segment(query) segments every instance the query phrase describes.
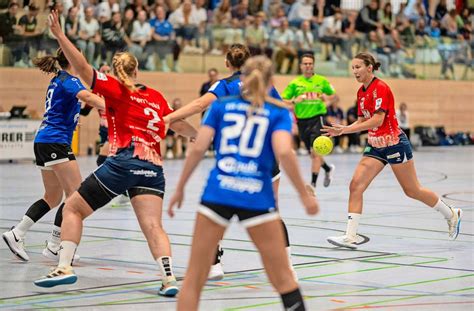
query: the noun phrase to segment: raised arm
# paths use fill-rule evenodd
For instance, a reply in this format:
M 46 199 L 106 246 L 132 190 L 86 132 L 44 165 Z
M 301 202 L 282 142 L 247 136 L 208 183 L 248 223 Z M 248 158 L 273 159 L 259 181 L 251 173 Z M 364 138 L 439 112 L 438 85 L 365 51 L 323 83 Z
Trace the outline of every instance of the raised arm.
M 82 102 L 88 105 L 96 108 L 101 110 L 105 110 L 105 103 L 104 99 L 86 90 L 81 90 L 83 91 L 78 92 L 76 97 Z
M 202 96 L 192 101 L 192 102 L 164 117 L 165 121 L 171 123 L 177 120 L 183 119 L 192 115 L 200 113 L 206 110 L 210 105 L 216 98 L 214 94 L 208 92 Z
M 73 44 L 66 36 L 62 30 L 59 22 L 58 15 L 57 11 L 53 10 L 50 14 L 48 18 L 49 26 L 52 33 L 56 38 L 64 54 L 73 68 L 85 83 L 91 86 L 93 81 L 93 70 L 92 66 L 87 63 L 87 61 L 83 55 Z

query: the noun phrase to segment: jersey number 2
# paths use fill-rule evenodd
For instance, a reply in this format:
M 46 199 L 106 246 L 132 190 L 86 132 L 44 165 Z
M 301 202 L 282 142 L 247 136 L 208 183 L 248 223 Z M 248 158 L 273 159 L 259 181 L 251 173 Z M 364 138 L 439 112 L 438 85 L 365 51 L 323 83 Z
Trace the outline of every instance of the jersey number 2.
M 219 152 L 222 154 L 238 153 L 243 156 L 254 157 L 254 158 L 260 156 L 263 148 L 265 136 L 267 132 L 269 122 L 267 118 L 259 116 L 253 116 L 247 119 L 246 115 L 232 113 L 224 114 L 224 121 L 230 122 L 234 122 L 234 124 L 224 127 L 221 132 L 220 148 Z M 238 138 L 240 135 L 240 140 L 239 145 L 231 144 L 230 140 Z M 250 146 L 252 135 L 255 131 L 255 134 L 252 145 Z
M 157 112 L 154 110 L 148 107 L 144 109 L 144 111 L 145 115 L 150 116 L 148 115 L 152 115 L 153 118 L 150 120 L 148 122 L 147 128 L 148 128 L 154 131 L 159 131 L 159 128 L 154 125 L 160 121 L 160 118 Z

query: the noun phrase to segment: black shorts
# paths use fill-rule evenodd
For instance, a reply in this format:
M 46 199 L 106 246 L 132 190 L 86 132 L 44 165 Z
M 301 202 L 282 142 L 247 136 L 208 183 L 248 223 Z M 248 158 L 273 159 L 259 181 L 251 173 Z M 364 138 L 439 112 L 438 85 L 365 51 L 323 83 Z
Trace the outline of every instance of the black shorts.
M 205 202 L 201 202 L 202 206 L 198 207 L 198 212 L 210 219 L 214 222 L 226 228 L 230 223 L 231 219 L 236 215 L 241 223 L 245 228 L 249 228 L 266 222 L 281 219 L 276 209 L 257 211 L 241 209 L 218 204 Z
M 316 138 L 322 135 L 321 130 L 324 124 L 327 124 L 326 117 L 325 115 L 320 115 L 311 118 L 305 119 L 301 119 L 297 120 L 298 129 L 300 138 L 304 143 L 308 151 L 311 151 L 313 142 Z
M 280 170 L 278 161 L 275 160 L 272 172 L 272 182 L 274 182 L 279 179 L 280 179 L 281 175 L 281 171 Z
M 74 153 L 72 151 L 71 146 L 67 144 L 53 143 L 34 143 L 34 149 L 36 165 L 44 170 L 52 170 L 51 166 L 61 163 L 76 160 Z

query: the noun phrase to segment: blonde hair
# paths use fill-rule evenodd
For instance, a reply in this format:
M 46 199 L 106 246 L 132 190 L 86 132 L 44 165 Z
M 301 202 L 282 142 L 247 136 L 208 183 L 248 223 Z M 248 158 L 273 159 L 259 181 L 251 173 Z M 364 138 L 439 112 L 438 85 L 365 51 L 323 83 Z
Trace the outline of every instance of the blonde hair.
M 251 108 L 248 115 L 252 115 L 257 110 L 263 107 L 264 103 L 268 102 L 279 107 L 288 108 L 288 105 L 278 100 L 268 96 L 268 88 L 271 84 L 274 72 L 274 68 L 270 59 L 265 56 L 256 56 L 248 59 L 245 63 L 242 69 L 243 78 L 242 80 L 243 84 L 242 93 L 243 98 L 251 102 Z
M 112 66 L 114 74 L 124 86 L 131 91 L 136 91 L 137 89 L 131 77 L 138 65 L 138 61 L 131 53 L 127 52 L 121 52 L 115 54 L 112 61 Z

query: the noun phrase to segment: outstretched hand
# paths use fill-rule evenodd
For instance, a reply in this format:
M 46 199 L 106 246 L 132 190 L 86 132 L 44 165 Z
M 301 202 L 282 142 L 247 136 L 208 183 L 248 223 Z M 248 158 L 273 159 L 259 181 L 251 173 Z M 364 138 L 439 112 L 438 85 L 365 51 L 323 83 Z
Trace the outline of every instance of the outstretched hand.
M 341 136 L 339 135 L 343 134 L 343 130 L 346 126 L 340 124 L 334 123 L 332 123 L 331 126 L 323 125 L 323 127 L 321 130 L 324 134 L 322 135 L 334 137 L 335 136 Z
M 168 208 L 168 214 L 170 217 L 174 217 L 175 213 L 174 212 L 174 206 L 177 205 L 179 210 L 181 208 L 184 197 L 183 191 L 178 189 L 179 190 L 176 190 L 172 197 L 171 197 Z
M 57 37 L 59 35 L 63 32 L 62 31 L 59 21 L 58 13 L 56 10 L 52 10 L 48 17 L 48 24 L 51 31 L 53 35 Z

